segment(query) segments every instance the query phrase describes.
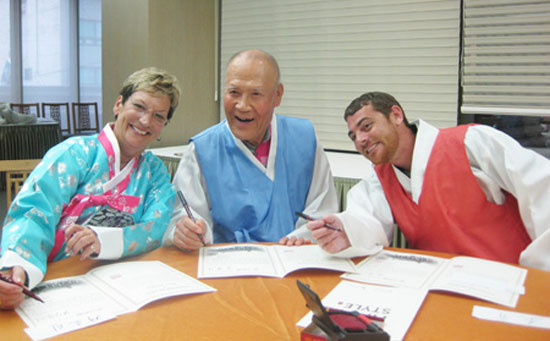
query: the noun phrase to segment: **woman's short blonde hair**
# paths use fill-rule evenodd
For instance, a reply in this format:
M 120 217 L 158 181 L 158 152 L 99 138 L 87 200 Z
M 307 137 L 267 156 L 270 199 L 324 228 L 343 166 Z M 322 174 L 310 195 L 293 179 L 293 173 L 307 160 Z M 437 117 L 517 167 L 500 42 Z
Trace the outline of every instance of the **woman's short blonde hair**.
M 180 91 L 177 78 L 164 70 L 154 67 L 149 67 L 137 71 L 131 74 L 125 81 L 122 88 L 119 93 L 122 97 L 122 103 L 125 103 L 128 98 L 136 91 L 143 91 L 155 96 L 166 95 L 170 98 L 171 104 L 167 117 L 170 120 L 179 102 Z

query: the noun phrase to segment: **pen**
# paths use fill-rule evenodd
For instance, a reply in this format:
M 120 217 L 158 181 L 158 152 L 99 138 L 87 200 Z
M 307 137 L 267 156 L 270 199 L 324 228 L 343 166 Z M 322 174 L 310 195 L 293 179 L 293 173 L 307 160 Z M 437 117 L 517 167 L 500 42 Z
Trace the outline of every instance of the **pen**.
M 177 190 L 177 194 L 182 204 L 185 209 L 188 216 L 193 222 L 196 222 L 196 220 L 193 216 L 189 206 L 182 192 L 182 191 Z M 205 242 L 202 234 L 197 234 L 199 238 L 203 245 L 203 246 L 207 246 Z
M 4 275 L 0 273 L 0 280 L 16 285 L 22 288 L 24 294 L 43 303 L 44 303 L 44 301 L 31 291 L 22 284 L 21 284 L 14 282 L 12 278 Z
M 318 220 L 304 213 L 296 211 L 296 215 L 307 220 L 311 221 Z M 330 224 L 325 224 L 324 227 L 340 232 L 341 232 L 341 230 L 335 226 Z

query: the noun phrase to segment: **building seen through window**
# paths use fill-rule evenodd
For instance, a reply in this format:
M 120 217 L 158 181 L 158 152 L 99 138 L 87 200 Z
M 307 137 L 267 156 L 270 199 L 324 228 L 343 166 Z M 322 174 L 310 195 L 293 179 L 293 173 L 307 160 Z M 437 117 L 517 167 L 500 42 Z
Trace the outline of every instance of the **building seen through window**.
M 0 0 L 0 102 L 20 103 L 67 102 L 97 102 L 101 114 L 101 0 Z M 61 116 L 63 125 L 67 124 L 65 116 Z

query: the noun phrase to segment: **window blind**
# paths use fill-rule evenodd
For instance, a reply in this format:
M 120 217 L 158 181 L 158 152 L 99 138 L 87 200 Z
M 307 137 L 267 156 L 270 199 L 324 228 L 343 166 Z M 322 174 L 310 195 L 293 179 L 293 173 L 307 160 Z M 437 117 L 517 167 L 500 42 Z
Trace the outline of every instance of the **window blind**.
M 281 105 L 275 112 L 281 114 L 306 118 L 314 124 L 318 138 L 326 149 L 354 150 L 353 144 L 349 141 L 343 114 L 350 101 L 367 91 L 384 91 L 393 94 L 403 106 L 409 119 L 422 118 L 439 127 L 456 126 L 458 99 L 458 75 L 460 32 L 460 2 L 453 0 L 349 0 L 345 1 L 321 0 L 290 0 L 268 1 L 246 0 L 221 0 L 220 84 L 223 92 L 226 62 L 234 53 L 244 49 L 257 48 L 271 53 L 279 63 L 285 91 Z M 220 116 L 224 119 L 223 104 L 220 100 Z
M 528 115 L 541 115 L 550 116 L 550 1 L 490 0 L 464 0 L 462 85 L 463 89 L 461 112 L 467 114 Z

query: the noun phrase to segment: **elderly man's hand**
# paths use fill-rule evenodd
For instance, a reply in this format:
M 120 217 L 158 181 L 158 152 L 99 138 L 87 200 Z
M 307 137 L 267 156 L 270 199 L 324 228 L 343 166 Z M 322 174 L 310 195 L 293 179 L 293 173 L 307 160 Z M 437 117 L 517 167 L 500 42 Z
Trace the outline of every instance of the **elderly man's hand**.
M 350 242 L 344 229 L 341 221 L 335 215 L 329 215 L 318 220 L 312 221 L 307 224 L 307 228 L 312 231 L 313 238 L 316 239 L 321 248 L 328 252 L 333 253 L 341 251 L 351 246 Z M 326 223 L 332 225 L 338 228 L 340 230 L 336 230 L 325 227 Z
M 84 260 L 89 257 L 95 255 L 99 254 L 101 246 L 98 238 L 95 232 L 91 229 L 85 226 L 73 224 L 65 230 L 65 237 L 67 242 L 66 249 L 66 253 L 70 253 L 74 255 L 80 253 L 80 260 Z
M 26 296 L 23 293 L 22 288 L 14 284 L 0 281 L 0 309 L 5 310 L 11 310 L 16 308 L 22 303 Z M 0 272 L 7 277 L 11 277 L 13 281 L 17 283 L 24 284 L 26 280 L 26 274 L 24 270 L 20 266 L 15 266 L 14 268 Z
M 302 237 L 291 236 L 293 237 L 284 236 L 284 237 L 280 239 L 279 244 L 289 246 L 298 246 L 302 245 L 311 244 L 311 241 Z
M 200 247 L 205 246 L 202 241 L 204 237 L 203 237 L 206 230 L 206 225 L 203 219 L 196 222 L 188 217 L 186 215 L 176 223 L 176 227 L 174 233 L 174 244 L 179 248 L 183 250 L 188 251 L 199 249 Z

